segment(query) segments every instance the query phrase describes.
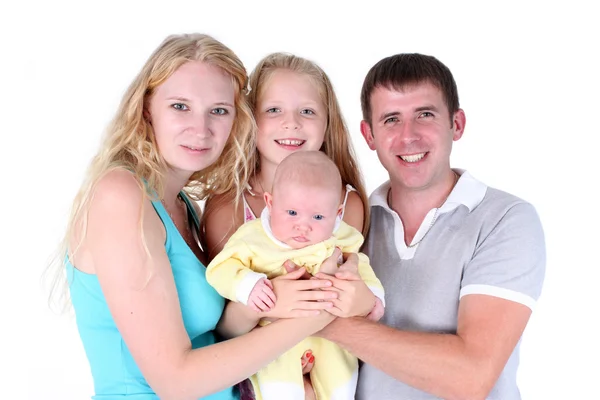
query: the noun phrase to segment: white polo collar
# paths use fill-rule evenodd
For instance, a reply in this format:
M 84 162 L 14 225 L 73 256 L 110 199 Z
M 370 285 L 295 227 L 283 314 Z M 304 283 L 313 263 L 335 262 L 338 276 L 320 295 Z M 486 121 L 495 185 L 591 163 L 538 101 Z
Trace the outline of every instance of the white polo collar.
M 460 176 L 455 186 L 446 200 L 439 210 L 439 214 L 445 213 L 453 210 L 460 205 L 465 205 L 471 213 L 482 201 L 487 191 L 487 185 L 477 180 L 468 171 L 461 169 L 454 169 Z M 387 201 L 388 193 L 390 189 L 390 181 L 388 180 L 373 191 L 369 199 L 370 206 L 379 206 L 390 212 L 396 213 L 390 207 Z

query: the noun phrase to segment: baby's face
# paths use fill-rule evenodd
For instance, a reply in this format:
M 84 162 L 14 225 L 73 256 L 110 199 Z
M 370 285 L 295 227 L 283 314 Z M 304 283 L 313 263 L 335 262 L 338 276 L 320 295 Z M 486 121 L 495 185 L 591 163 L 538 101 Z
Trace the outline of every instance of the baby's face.
M 296 184 L 283 184 L 275 190 L 270 207 L 271 221 L 270 221 L 272 233 L 277 239 L 295 249 L 302 248 L 325 240 L 331 237 L 334 229 L 336 219 L 341 210 L 340 201 L 341 191 L 335 188 L 327 189 Z

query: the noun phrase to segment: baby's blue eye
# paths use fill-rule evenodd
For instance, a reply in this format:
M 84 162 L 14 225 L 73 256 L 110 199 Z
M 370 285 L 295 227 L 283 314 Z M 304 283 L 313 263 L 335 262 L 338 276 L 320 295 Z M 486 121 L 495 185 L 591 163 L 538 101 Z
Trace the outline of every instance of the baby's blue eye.
M 313 218 L 316 220 L 321 220 L 325 217 L 323 215 L 317 214 L 318 215 L 314 215 Z
M 288 215 L 292 216 L 296 216 L 297 214 L 298 213 L 294 210 L 287 210 Z

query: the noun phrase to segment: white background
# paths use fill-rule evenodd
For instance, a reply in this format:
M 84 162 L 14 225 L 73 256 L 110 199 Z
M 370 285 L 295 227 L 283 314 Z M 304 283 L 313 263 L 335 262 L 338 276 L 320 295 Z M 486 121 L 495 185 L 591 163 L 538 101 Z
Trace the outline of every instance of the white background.
M 436 56 L 450 67 L 457 79 L 461 104 L 467 115 L 466 133 L 454 148 L 452 166 L 468 169 L 476 178 L 528 200 L 536 206 L 546 231 L 548 262 L 544 291 L 523 339 L 519 381 L 524 399 L 598 399 L 598 309 L 599 247 L 600 243 L 597 192 L 600 75 L 598 13 L 590 11 L 593 1 L 530 2 L 395 1 L 389 4 L 372 0 L 353 5 L 348 2 L 220 1 L 206 2 L 76 2 L 3 2 L 0 8 L 0 118 L 1 227 L 0 300 L 2 320 L 0 334 L 0 399 L 86 399 L 93 393 L 89 368 L 71 316 L 57 316 L 49 311 L 38 280 L 63 231 L 68 209 L 105 127 L 115 111 L 122 94 L 151 53 L 168 34 L 198 31 L 210 34 L 235 50 L 250 71 L 260 58 L 273 51 L 290 51 L 317 61 L 331 77 L 353 137 L 370 192 L 387 177 L 360 135 L 360 88 L 366 72 L 379 59 L 398 52 L 420 52 Z

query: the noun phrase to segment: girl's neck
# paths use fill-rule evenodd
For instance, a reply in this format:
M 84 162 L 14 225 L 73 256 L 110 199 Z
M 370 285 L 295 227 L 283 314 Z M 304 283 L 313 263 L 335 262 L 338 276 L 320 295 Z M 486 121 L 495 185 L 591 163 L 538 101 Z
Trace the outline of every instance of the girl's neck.
M 259 171 L 255 174 L 250 183 L 252 187 L 252 192 L 256 195 L 262 196 L 265 192 L 271 192 L 275 173 L 277 166 L 271 163 L 265 162 L 261 162 L 261 166 Z

